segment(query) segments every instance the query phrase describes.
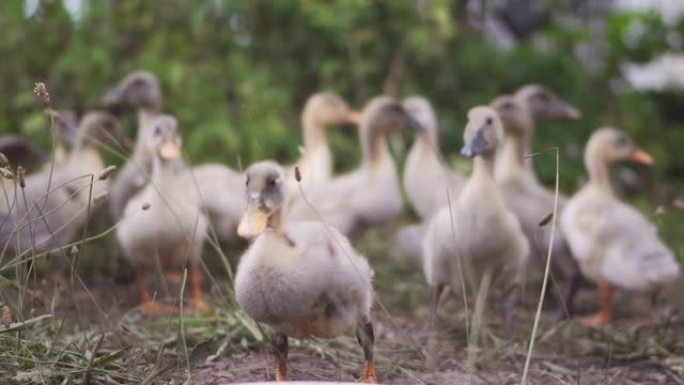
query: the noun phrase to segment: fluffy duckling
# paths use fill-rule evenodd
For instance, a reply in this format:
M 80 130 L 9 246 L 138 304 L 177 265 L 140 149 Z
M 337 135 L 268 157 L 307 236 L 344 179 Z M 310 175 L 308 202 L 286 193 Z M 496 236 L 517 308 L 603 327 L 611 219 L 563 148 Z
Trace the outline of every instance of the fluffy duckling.
M 555 192 L 539 183 L 531 164 L 531 159 L 526 159 L 530 152 L 530 144 L 534 129 L 534 119 L 569 118 L 579 118 L 579 112 L 558 97 L 545 87 L 534 85 L 524 87 L 514 96 L 505 95 L 497 98 L 490 104 L 498 112 L 504 127 L 504 139 L 496 161 L 495 177 L 508 207 L 517 217 L 531 245 L 532 261 L 538 271 L 543 270 L 551 237 L 550 226 L 540 226 L 540 223 L 554 210 Z M 561 231 L 554 233 L 553 244 L 554 255 L 552 261 L 554 275 L 567 278 L 574 272 L 574 264 L 569 254 Z M 558 207 L 560 213 L 567 198 L 561 194 Z
M 609 167 L 615 162 L 629 160 L 649 165 L 653 158 L 637 147 L 624 131 L 613 128 L 601 128 L 592 135 L 586 147 L 584 161 L 589 174 L 589 182 L 567 203 L 560 222 L 573 254 L 585 276 L 598 284 L 602 309 L 596 314 L 582 319 L 582 323 L 589 326 L 600 326 L 612 320 L 611 301 L 614 287 L 630 291 L 655 292 L 679 277 L 680 267 L 672 253 L 658 237 L 656 227 L 645 219 L 639 212 L 616 197 L 610 182 Z
M 468 121 L 464 134 L 464 144 L 461 155 L 474 158 L 473 172 L 457 199 L 449 206 L 442 208 L 429 222 L 423 242 L 423 267 L 427 282 L 431 289 L 433 301 L 432 305 L 431 320 L 436 318 L 438 298 L 447 284 L 455 291 L 460 290 L 463 284 L 461 277 L 473 278 L 465 283 L 473 283 L 475 288 L 487 271 L 492 272 L 494 281 L 502 289 L 501 301 L 507 328 L 512 326 L 512 290 L 519 282 L 528 258 L 529 246 L 516 217 L 509 211 L 495 182 L 493 173 L 496 150 L 503 136 L 501 123 L 495 109 L 479 106 L 468 111 Z
M 125 255 L 136 269 L 136 280 L 141 296 L 141 314 L 165 314 L 169 308 L 154 302 L 145 284 L 145 269 L 159 269 L 166 271 L 188 265 L 191 299 L 187 309 L 191 312 L 202 311 L 205 307 L 202 300 L 201 283 L 201 271 L 198 265 L 207 231 L 207 221 L 200 209 L 200 195 L 193 186 L 191 177 L 181 156 L 181 142 L 177 129 L 176 119 L 167 115 L 159 115 L 146 123 L 147 127 L 143 131 L 147 136 L 143 141 L 147 151 L 152 155 L 152 172 L 150 183 L 129 201 L 116 232 L 117 237 Z
M 7 199 L 2 199 L 0 238 L 5 247 L 19 254 L 30 251 L 34 253 L 48 251 L 62 247 L 73 241 L 79 230 L 98 206 L 101 199 L 106 193 L 106 181 L 98 179 L 105 167 L 99 152 L 100 145 L 120 136 L 117 122 L 113 116 L 102 112 L 91 112 L 84 117 L 79 125 L 76 142 L 62 165 L 58 165 L 52 170 L 46 169 L 28 176 L 24 181 L 24 187 L 3 185 Z
M 136 71 L 124 77 L 114 88 L 107 91 L 102 99 L 102 103 L 109 108 L 133 108 L 137 109 L 138 125 L 136 143 L 132 155 L 118 173 L 112 184 L 110 194 L 110 208 L 113 218 L 117 219 L 122 215 L 127 202 L 132 197 L 146 185 L 149 173 L 152 167 L 152 155 L 145 150 L 144 138 L 149 135 L 145 131 L 145 127 L 151 127 L 149 123 L 159 112 L 162 101 L 161 88 L 155 75 L 145 71 Z
M 235 293 L 237 301 L 243 311 L 259 322 L 267 324 L 274 330 L 273 343 L 277 362 L 275 376 L 277 381 L 286 381 L 286 362 L 288 351 L 288 337 L 301 338 L 335 338 L 355 325 L 358 340 L 364 351 L 365 360 L 360 381 L 371 383 L 377 382 L 373 362 L 374 336 L 370 313 L 372 302 L 372 271 L 365 257 L 356 252 L 342 233 L 318 221 L 289 222 L 283 225 L 283 206 L 287 200 L 286 179 L 280 167 L 274 162 L 266 161 L 252 165 L 246 172 L 246 208 L 238 230 L 239 235 L 254 240 L 240 259 L 235 279 Z
M 413 96 L 404 99 L 402 104 L 406 110 L 424 129 L 417 131 L 416 139 L 407 157 L 403 177 L 403 184 L 410 202 L 423 221 L 430 219 L 436 212 L 448 203 L 447 190 L 455 198 L 466 183 L 466 178 L 462 175 L 446 168 L 439 153 L 438 134 L 438 125 L 434 110 L 428 100 L 419 96 Z
M 301 185 L 305 192 L 310 190 L 315 185 L 330 180 L 333 170 L 333 158 L 327 140 L 325 132 L 328 126 L 336 124 L 358 124 L 360 117 L 359 113 L 350 109 L 346 102 L 338 95 L 325 92 L 313 94 L 307 101 L 301 114 L 304 144 L 302 154 L 295 164 L 286 171 L 289 191 L 297 191 L 297 182 L 294 176 L 294 167 L 298 167 L 302 176 Z M 297 194 L 289 194 L 293 197 L 297 197 Z
M 383 225 L 393 221 L 402 211 L 402 200 L 396 168 L 386 143 L 387 134 L 405 127 L 416 128 L 420 126 L 393 97 L 381 96 L 373 99 L 364 108 L 360 124 L 360 140 L 362 147 L 362 164 L 356 170 L 316 186 L 306 193 L 306 199 L 298 199 L 287 215 L 287 220 L 318 220 L 322 217 L 325 221 L 338 229 L 353 241 L 357 239 L 370 227 Z

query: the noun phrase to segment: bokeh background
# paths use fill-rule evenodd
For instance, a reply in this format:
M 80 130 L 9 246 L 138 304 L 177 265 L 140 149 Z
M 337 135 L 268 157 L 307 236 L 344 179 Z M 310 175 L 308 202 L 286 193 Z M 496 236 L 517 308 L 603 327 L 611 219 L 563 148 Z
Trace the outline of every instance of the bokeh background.
M 684 182 L 684 100 L 679 86 L 684 86 L 684 59 L 680 56 L 684 41 L 684 2 L 677 0 L 416 0 L 394 1 L 348 0 L 211 1 L 75 0 L 7 0 L 0 5 L 0 133 L 21 133 L 47 149 L 51 146 L 45 115 L 32 93 L 34 82 L 44 81 L 50 90 L 54 106 L 83 112 L 97 108 L 103 91 L 131 70 L 146 69 L 160 77 L 164 93 L 164 110 L 178 116 L 188 157 L 194 163 L 217 161 L 241 168 L 253 160 L 272 158 L 282 161 L 295 160 L 301 140 L 299 114 L 307 96 L 319 90 L 337 91 L 358 108 L 376 93 L 397 95 L 424 94 L 434 102 L 443 129 L 441 149 L 449 161 L 457 162 L 465 110 L 531 82 L 546 84 L 583 111 L 582 121 L 543 123 L 536 132 L 534 150 L 561 147 L 561 188 L 570 194 L 583 179 L 582 147 L 592 130 L 601 125 L 614 125 L 629 131 L 658 161 L 652 170 L 623 171 L 619 176 L 626 186 L 636 185 L 646 201 L 637 200 L 649 213 L 662 206 L 665 237 L 676 238 L 682 214 L 675 207 Z M 330 129 L 338 168 L 347 170 L 358 162 L 358 143 L 354 135 Z M 552 153 L 537 157 L 535 165 L 544 182 L 552 184 L 556 170 Z M 130 115 L 123 120 L 131 135 L 136 127 Z M 395 146 L 396 158 L 401 159 L 401 146 Z

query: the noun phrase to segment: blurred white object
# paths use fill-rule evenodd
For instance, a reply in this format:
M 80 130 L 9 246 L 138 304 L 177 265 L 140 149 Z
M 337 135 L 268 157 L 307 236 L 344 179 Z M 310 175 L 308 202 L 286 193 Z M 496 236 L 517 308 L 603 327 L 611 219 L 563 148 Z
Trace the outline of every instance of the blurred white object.
M 667 53 L 646 64 L 642 64 L 626 63 L 622 65 L 622 71 L 624 76 L 631 86 L 640 90 L 651 90 L 660 91 L 670 89 L 684 89 L 684 54 Z
M 684 0 L 615 0 L 614 6 L 616 9 L 637 11 L 642 10 L 655 10 L 659 12 L 666 23 L 672 25 L 679 21 L 684 15 Z

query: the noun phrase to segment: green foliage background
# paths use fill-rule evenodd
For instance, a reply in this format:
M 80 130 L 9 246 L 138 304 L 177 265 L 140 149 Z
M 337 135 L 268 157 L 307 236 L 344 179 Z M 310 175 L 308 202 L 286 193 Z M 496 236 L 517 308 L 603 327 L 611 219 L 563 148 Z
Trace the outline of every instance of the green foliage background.
M 35 81 L 46 81 L 56 108 L 95 109 L 103 91 L 131 70 L 148 69 L 159 76 L 165 93 L 164 110 L 179 117 L 187 151 L 192 162 L 220 161 L 236 167 L 267 157 L 284 161 L 295 159 L 300 141 L 299 112 L 308 94 L 323 89 L 339 92 L 358 108 L 373 95 L 386 91 L 401 96 L 417 93 L 426 95 L 435 103 L 443 130 L 442 150 L 451 159 L 457 154 L 466 109 L 530 82 L 545 83 L 585 112 L 580 122 L 552 122 L 539 129 L 534 149 L 562 146 L 562 188 L 570 193 L 584 172 L 581 157 L 565 149 L 581 147 L 592 130 L 601 125 L 616 125 L 629 131 L 657 160 L 654 178 L 676 185 L 684 171 L 684 128 L 680 94 L 612 93 L 622 59 L 645 61 L 666 49 L 665 38 L 673 27 L 665 27 L 654 14 L 612 14 L 605 23 L 606 58 L 595 72 L 587 74 L 574 54 L 579 45 L 597 38 L 585 26 L 554 22 L 537 36 L 544 44 L 525 42 L 507 52 L 466 28 L 465 2 L 454 0 L 410 1 L 336 0 L 321 2 L 313 0 L 246 1 L 180 1 L 108 0 L 85 2 L 77 18 L 66 11 L 61 1 L 39 0 L 37 12 L 27 16 L 24 1 L 12 0 L 0 4 L 0 87 L 4 99 L 0 106 L 0 133 L 21 132 L 46 148 L 50 146 L 46 120 L 31 92 Z M 356 139 L 333 131 L 334 143 L 340 168 L 351 168 L 357 161 Z M 555 167 L 552 156 L 542 155 L 535 163 L 543 180 L 551 184 Z M 635 44 L 625 44 L 625 35 L 634 21 L 645 23 L 648 32 Z M 570 11 L 570 1 L 559 1 L 554 11 L 558 17 Z M 126 127 L 134 129 L 133 121 L 128 118 Z

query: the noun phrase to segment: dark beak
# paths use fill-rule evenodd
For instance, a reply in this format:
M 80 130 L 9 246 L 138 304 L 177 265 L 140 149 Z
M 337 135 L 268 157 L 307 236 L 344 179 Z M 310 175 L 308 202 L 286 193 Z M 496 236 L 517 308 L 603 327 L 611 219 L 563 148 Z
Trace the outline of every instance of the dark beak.
M 416 132 L 421 132 L 426 130 L 426 128 L 417 120 L 410 115 L 410 114 L 406 113 L 406 117 L 405 126 L 409 129 Z
M 473 137 L 470 138 L 465 144 L 461 150 L 461 155 L 465 157 L 473 157 L 481 155 L 485 152 L 486 148 L 486 141 L 484 137 L 484 133 L 482 130 L 478 130 Z

